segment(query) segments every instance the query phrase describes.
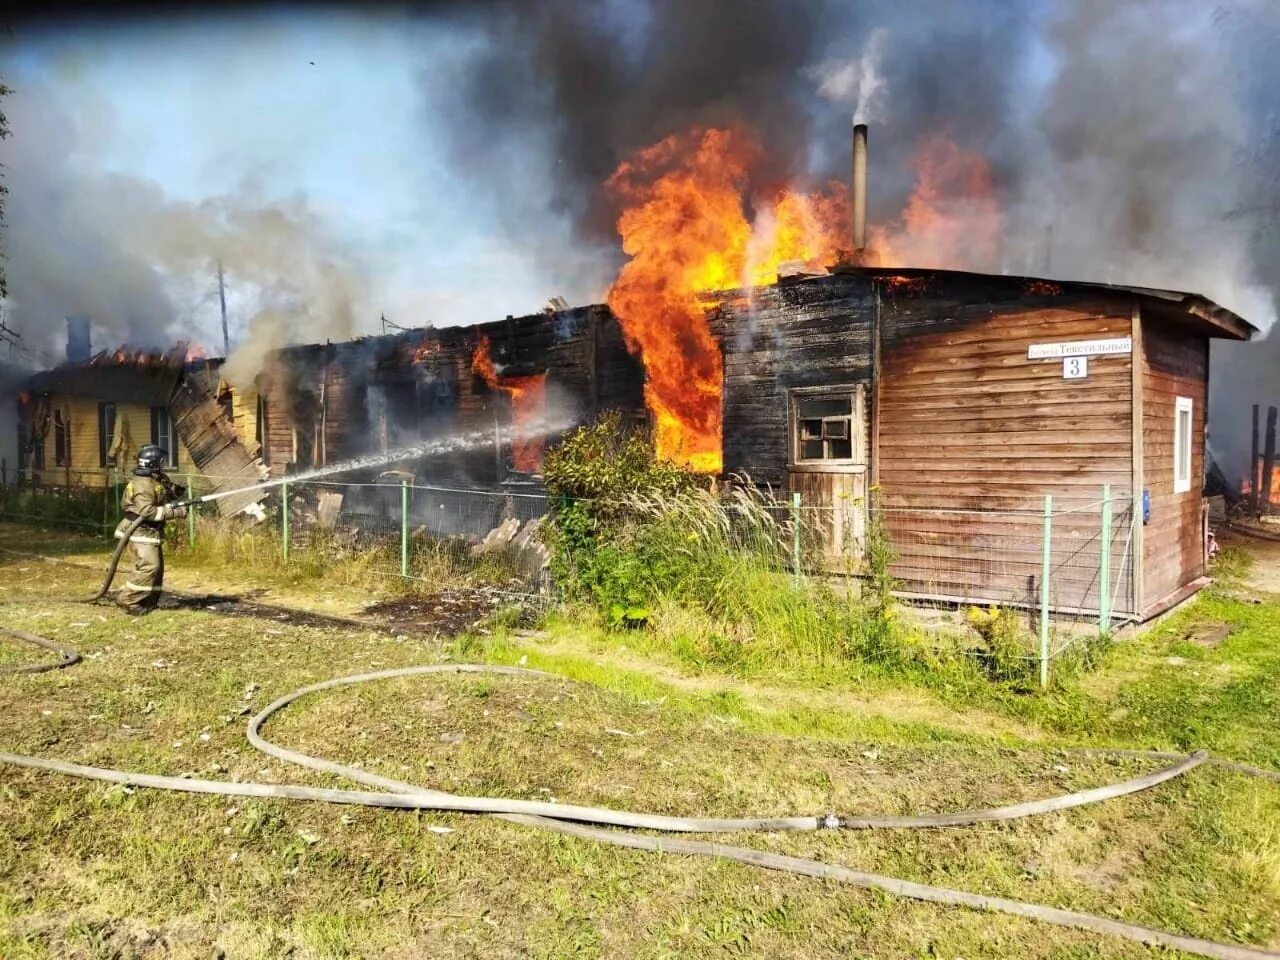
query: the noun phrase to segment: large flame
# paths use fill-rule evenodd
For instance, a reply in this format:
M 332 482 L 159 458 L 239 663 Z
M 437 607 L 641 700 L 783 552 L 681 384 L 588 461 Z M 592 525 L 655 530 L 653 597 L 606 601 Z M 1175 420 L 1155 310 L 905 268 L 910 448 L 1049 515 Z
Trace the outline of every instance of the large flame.
M 989 166 L 981 155 L 964 149 L 943 133 L 927 137 L 921 144 L 913 161 L 917 184 L 899 218 L 886 226 L 871 227 L 867 263 L 885 266 L 906 266 L 945 269 L 993 269 L 997 258 L 1000 226 L 1000 211 Z
M 514 469 L 531 473 L 540 469 L 544 447 L 544 437 L 534 424 L 544 413 L 546 374 L 519 376 L 503 376 L 498 374 L 490 353 L 490 342 L 488 336 L 482 336 L 473 354 L 472 369 L 491 388 L 505 393 L 511 398 L 512 418 L 512 452 Z
M 752 169 L 761 155 L 755 141 L 738 129 L 697 129 L 642 150 L 620 165 L 606 185 L 623 207 L 618 223 L 624 252 L 631 256 L 608 293 L 608 303 L 620 323 L 629 348 L 641 356 L 646 370 L 645 397 L 653 419 L 657 454 L 703 472 L 718 472 L 722 464 L 722 360 L 698 294 L 771 282 L 783 260 L 819 261 L 834 254 L 837 232 L 828 221 L 841 204 L 835 195 L 809 196 L 785 190 L 762 203 L 754 225 L 746 218 L 745 195 Z
M 622 207 L 617 226 L 629 258 L 608 293 L 608 304 L 618 319 L 630 349 L 641 356 L 646 372 L 645 398 L 653 419 L 657 454 L 703 472 L 718 472 L 722 465 L 722 361 L 699 294 L 775 282 L 780 264 L 794 260 L 815 268 L 831 263 L 848 252 L 850 211 L 847 187 L 836 182 L 817 192 L 784 189 L 750 198 L 753 215 L 748 219 L 748 186 L 762 151 L 751 137 L 738 129 L 695 129 L 641 150 L 618 167 L 605 186 Z M 865 264 L 981 268 L 993 261 L 1000 220 L 986 161 L 941 135 L 924 141 L 915 160 L 917 185 L 899 220 L 870 232 L 873 248 L 861 258 Z

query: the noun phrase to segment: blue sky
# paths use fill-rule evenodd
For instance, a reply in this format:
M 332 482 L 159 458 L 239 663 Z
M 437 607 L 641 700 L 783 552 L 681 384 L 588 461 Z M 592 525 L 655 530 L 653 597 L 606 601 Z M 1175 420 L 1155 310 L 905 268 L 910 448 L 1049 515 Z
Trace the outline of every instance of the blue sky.
M 375 328 L 379 311 L 404 324 L 471 322 L 538 310 L 552 294 L 585 301 L 600 297 L 608 278 L 599 261 L 572 260 L 558 276 L 504 228 L 482 185 L 451 165 L 442 131 L 423 90 L 447 96 L 458 59 L 477 38 L 450 27 L 412 22 L 383 11 L 376 15 L 275 12 L 243 18 L 60 29 L 16 35 L 4 50 L 1 71 L 16 101 L 37 89 L 71 117 L 79 133 L 70 163 L 83 175 L 120 174 L 154 183 L 168 200 L 196 203 L 250 185 L 266 202 L 302 196 L 331 239 L 358 263 L 368 292 L 360 306 L 367 330 Z M 207 302 L 195 312 L 201 325 L 216 321 Z M 11 143 L 33 132 L 15 126 Z

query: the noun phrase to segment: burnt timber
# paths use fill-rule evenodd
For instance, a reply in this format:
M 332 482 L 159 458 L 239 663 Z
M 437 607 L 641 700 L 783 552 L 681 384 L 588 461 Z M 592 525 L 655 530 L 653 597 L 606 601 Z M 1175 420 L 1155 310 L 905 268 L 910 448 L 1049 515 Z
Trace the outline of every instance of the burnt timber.
M 724 354 L 724 469 L 780 491 L 798 491 L 824 515 L 846 513 L 844 538 L 856 540 L 873 492 L 897 557 L 892 570 L 907 594 L 951 601 L 1028 603 L 1038 594 L 1041 566 L 1038 506 L 1051 494 L 1059 511 L 1053 544 L 1054 586 L 1069 595 L 1060 605 L 1085 611 L 1099 606 L 1097 511 L 1086 511 L 1107 483 L 1119 503 L 1111 548 L 1116 564 L 1128 562 L 1127 576 L 1113 588 L 1114 610 L 1132 620 L 1148 619 L 1206 573 L 1203 477 L 1209 338 L 1247 339 L 1254 330 L 1243 319 L 1201 297 L 1161 290 L 928 270 L 838 267 L 831 273 L 723 294 L 711 320 Z M 1033 359 L 1032 345 L 1127 340 L 1129 349 L 1087 357 L 1084 376 L 1068 379 L 1062 357 Z M 1179 488 L 1174 477 L 1176 413 L 1185 404 L 1190 414 L 1190 487 Z M 834 405 L 844 395 L 852 438 L 824 439 Z

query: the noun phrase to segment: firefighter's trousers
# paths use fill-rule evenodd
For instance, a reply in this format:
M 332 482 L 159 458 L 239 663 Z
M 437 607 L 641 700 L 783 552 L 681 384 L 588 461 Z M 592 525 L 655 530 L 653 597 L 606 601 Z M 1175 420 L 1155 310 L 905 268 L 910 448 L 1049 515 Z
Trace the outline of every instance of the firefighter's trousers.
M 141 539 L 135 535 L 129 545 L 134 561 L 134 568 L 117 596 L 117 603 L 125 609 L 139 612 L 153 610 L 159 602 L 163 580 L 164 569 L 163 548 L 157 537 Z

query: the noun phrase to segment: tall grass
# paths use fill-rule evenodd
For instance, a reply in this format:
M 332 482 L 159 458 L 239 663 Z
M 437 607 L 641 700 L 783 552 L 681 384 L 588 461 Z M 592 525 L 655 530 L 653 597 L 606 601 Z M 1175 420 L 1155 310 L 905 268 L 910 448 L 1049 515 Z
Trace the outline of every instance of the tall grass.
M 502 585 L 527 573 L 527 560 L 508 548 L 473 556 L 470 545 L 463 539 L 414 535 L 409 544 L 408 577 L 401 577 L 401 544 L 398 534 L 376 534 L 316 526 L 291 532 L 287 560 L 278 517 L 254 524 L 245 519 L 198 516 L 194 522 L 195 538 L 190 541 L 186 521 L 170 524 L 169 538 L 176 555 L 191 564 L 218 569 L 253 569 L 254 575 L 290 584 L 325 583 L 382 591 L 434 594 L 451 587 L 480 587 Z
M 16 522 L 41 524 L 89 533 L 106 533 L 115 525 L 119 508 L 112 502 L 113 489 L 109 488 L 67 487 L 26 487 L 0 489 L 0 520 Z

